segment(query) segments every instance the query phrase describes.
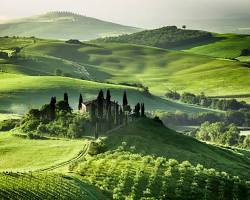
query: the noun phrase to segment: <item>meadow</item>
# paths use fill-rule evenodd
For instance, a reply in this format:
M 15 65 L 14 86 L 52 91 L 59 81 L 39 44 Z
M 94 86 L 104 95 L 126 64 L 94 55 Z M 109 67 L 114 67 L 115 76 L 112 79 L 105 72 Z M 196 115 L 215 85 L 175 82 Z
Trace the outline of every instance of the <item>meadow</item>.
M 190 92 L 198 94 L 203 92 L 208 96 L 246 95 L 249 88 L 249 75 L 250 71 L 246 64 L 241 62 L 218 58 L 214 58 L 206 55 L 199 55 L 191 53 L 178 51 L 171 51 L 157 48 L 127 44 L 89 44 L 83 43 L 82 45 L 68 44 L 63 42 L 50 40 L 1 38 L 0 43 L 5 48 L 8 44 L 24 46 L 20 54 L 20 58 L 14 61 L 2 61 L 1 70 L 10 73 L 34 76 L 54 76 L 57 69 L 59 69 L 67 76 L 78 79 L 116 83 L 138 83 L 148 87 L 150 92 L 155 95 L 163 97 L 169 89 L 181 92 Z
M 24 172 L 38 170 L 53 166 L 71 159 L 83 151 L 87 141 L 85 140 L 75 140 L 59 139 L 37 140 L 26 139 L 19 136 L 15 136 L 10 132 L 0 132 L 0 161 L 1 159 L 0 171 L 7 171 L 18 172 L 22 171 Z

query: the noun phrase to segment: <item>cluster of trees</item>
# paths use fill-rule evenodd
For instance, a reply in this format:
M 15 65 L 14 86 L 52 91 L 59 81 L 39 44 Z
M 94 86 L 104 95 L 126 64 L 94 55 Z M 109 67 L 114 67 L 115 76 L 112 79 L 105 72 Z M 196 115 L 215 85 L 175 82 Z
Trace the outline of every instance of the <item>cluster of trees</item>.
M 224 199 L 231 200 L 235 199 L 244 200 L 249 198 L 249 183 L 237 177 L 231 176 L 225 172 L 220 172 L 214 169 L 206 169 L 201 165 L 193 166 L 187 161 L 180 163 L 177 161 L 172 159 L 168 160 L 161 157 L 143 156 L 139 154 L 134 154 L 122 151 L 113 151 L 98 155 L 91 158 L 87 162 L 81 163 L 79 171 L 83 178 L 89 181 L 96 186 L 100 188 L 108 195 L 109 199 L 155 199 L 202 200 L 206 200 L 211 199 L 215 200 Z
M 194 136 L 198 139 L 205 141 L 226 145 L 233 146 L 237 146 L 246 148 L 250 148 L 250 136 L 240 136 L 240 130 L 234 124 L 226 125 L 226 124 L 222 122 L 218 122 L 214 123 L 204 122 L 198 130 L 194 132 Z
M 92 122 L 92 124 L 96 126 L 96 137 L 98 137 L 98 131 L 105 131 L 117 126 L 128 123 L 128 119 L 131 114 L 132 110 L 128 102 L 126 90 L 124 93 L 123 96 L 123 102 L 121 107 L 118 103 L 119 102 L 112 102 L 111 99 L 111 95 L 110 90 L 107 90 L 106 94 L 106 98 L 104 98 L 104 94 L 103 90 L 100 90 L 96 100 L 92 101 L 91 105 L 90 114 L 90 118 Z M 138 103 L 134 108 L 132 116 L 137 118 L 138 117 L 145 117 L 145 108 L 144 103 Z M 80 95 L 78 109 L 80 110 L 82 109 L 83 101 L 82 95 Z
M 171 48 L 183 45 L 191 44 L 195 42 L 201 42 L 208 39 L 212 38 L 212 34 L 208 32 L 203 31 L 191 30 L 186 30 L 186 26 L 183 27 L 183 29 L 179 29 L 175 26 L 168 26 L 159 29 L 142 31 L 142 32 L 132 34 L 128 35 L 124 35 L 117 37 L 110 37 L 102 39 L 98 39 L 100 40 L 98 41 L 107 42 L 130 43 L 143 45 L 152 46 L 163 48 Z
M 71 40 L 68 40 L 64 43 L 73 44 L 79 45 L 84 44 L 78 40 L 74 39 L 69 39 Z
M 51 97 L 51 100 L 49 104 L 45 104 L 41 109 L 31 109 L 26 116 L 22 119 L 19 127 L 23 132 L 30 133 L 34 132 L 37 134 L 47 134 L 51 136 L 59 136 L 75 138 L 81 137 L 83 135 L 87 132 L 91 133 L 95 132 L 95 137 L 98 138 L 98 132 L 104 132 L 109 130 L 115 127 L 123 124 L 127 124 L 129 119 L 132 115 L 132 119 L 140 117 L 145 117 L 145 108 L 144 103 L 138 103 L 135 107 L 132 114 L 132 109 L 128 103 L 126 91 L 124 92 L 123 99 L 123 103 L 121 107 L 117 102 L 112 102 L 110 90 L 107 90 L 106 97 L 105 99 L 103 91 L 104 90 L 100 90 L 97 99 L 90 102 L 90 108 L 89 113 L 85 112 L 81 114 L 71 112 L 73 111 L 69 104 L 69 98 L 67 93 L 64 93 L 63 100 L 57 101 L 57 97 Z M 79 111 L 81 111 L 84 104 L 82 95 L 80 93 L 78 107 Z
M 150 115 L 154 116 L 156 115 L 160 117 L 164 123 L 165 124 L 171 126 L 171 125 L 178 126 L 198 126 L 207 121 L 211 123 L 218 122 L 222 122 L 228 125 L 233 123 L 234 124 L 241 127 L 250 127 L 250 111 L 246 110 L 240 110 L 236 111 L 228 111 L 224 113 L 207 112 L 199 113 L 188 114 L 180 111 L 174 112 L 156 111 L 152 113 L 147 113 Z
M 175 91 L 169 91 L 164 95 L 168 98 L 174 99 L 175 100 L 179 100 L 185 103 L 199 105 L 204 107 L 222 110 L 226 111 L 229 110 L 249 109 L 250 111 L 250 105 L 243 101 L 240 102 L 234 99 L 229 99 L 231 100 L 213 98 L 205 96 L 204 93 L 199 94 L 201 95 L 197 95 L 190 93 L 184 92 L 186 93 L 180 94 Z
M 0 122 L 0 131 L 8 131 L 16 127 L 20 122 L 20 120 L 18 119 L 9 119 L 1 121 Z
M 241 56 L 249 56 L 250 54 L 250 49 L 249 48 L 247 49 L 243 49 L 241 52 Z
M 89 118 L 87 115 L 79 115 L 72 112 L 72 108 L 69 105 L 69 101 L 68 94 L 65 92 L 63 100 L 57 101 L 56 97 L 51 97 L 50 103 L 45 105 L 40 109 L 31 109 L 28 113 L 22 120 L 19 128 L 24 132 L 29 134 L 33 134 L 55 136 L 74 138 L 78 138 L 84 135 L 87 131 L 91 131 L 91 128 Z

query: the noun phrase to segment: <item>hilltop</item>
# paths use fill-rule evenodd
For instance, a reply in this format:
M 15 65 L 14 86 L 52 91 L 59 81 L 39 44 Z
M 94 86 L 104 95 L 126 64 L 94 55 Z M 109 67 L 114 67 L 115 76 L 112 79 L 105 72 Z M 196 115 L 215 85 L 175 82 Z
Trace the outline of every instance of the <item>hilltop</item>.
M 193 30 L 180 29 L 175 26 L 169 26 L 161 28 L 152 30 L 147 30 L 132 34 L 128 35 L 124 35 L 116 37 L 109 37 L 96 40 L 99 42 L 107 42 L 126 43 L 143 45 L 156 47 L 168 49 L 178 48 L 179 46 L 188 45 L 193 45 L 211 41 L 214 39 L 211 33 L 205 31 Z
M 104 21 L 97 19 L 73 13 L 67 12 L 49 12 L 49 13 L 42 15 L 35 16 L 3 22 L 0 25 L 0 36 L 32 36 L 41 38 L 56 39 L 61 39 L 65 40 L 70 39 L 89 40 L 107 36 L 117 36 L 117 35 L 133 33 L 141 30 L 142 29 L 122 25 Z
M 121 147 L 125 150 L 135 154 L 137 153 L 145 156 L 149 155 L 152 156 L 175 159 L 180 162 L 188 160 L 193 165 L 201 164 L 207 168 L 213 168 L 220 171 L 225 171 L 231 174 L 237 175 L 248 176 L 250 160 L 249 160 L 250 152 L 246 150 L 227 148 L 204 143 L 193 138 L 174 131 L 166 127 L 159 121 L 148 119 L 141 119 L 141 120 L 130 124 L 126 127 L 116 130 L 109 134 L 105 140 L 108 150 L 115 150 Z

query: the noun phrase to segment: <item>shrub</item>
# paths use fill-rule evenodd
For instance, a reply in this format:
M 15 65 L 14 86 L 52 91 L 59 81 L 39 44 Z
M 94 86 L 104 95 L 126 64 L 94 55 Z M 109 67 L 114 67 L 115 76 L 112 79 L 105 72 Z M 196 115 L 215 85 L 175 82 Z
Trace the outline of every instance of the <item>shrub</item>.
M 105 141 L 106 140 L 102 139 L 99 138 L 98 140 L 94 141 L 91 142 L 90 146 L 89 151 L 88 153 L 93 156 L 94 155 L 100 154 L 105 152 L 107 148 L 105 142 Z
M 20 122 L 20 120 L 16 119 L 9 119 L 7 120 L 1 121 L 0 124 L 0 131 L 8 131 L 16 127 Z
M 60 69 L 56 69 L 55 71 L 55 75 L 58 76 L 62 76 L 63 75 L 63 71 Z
M 31 119 L 31 120 L 24 121 L 24 123 L 20 126 L 22 127 L 20 127 L 23 131 L 28 133 L 28 132 L 36 130 L 40 123 L 40 121 Z

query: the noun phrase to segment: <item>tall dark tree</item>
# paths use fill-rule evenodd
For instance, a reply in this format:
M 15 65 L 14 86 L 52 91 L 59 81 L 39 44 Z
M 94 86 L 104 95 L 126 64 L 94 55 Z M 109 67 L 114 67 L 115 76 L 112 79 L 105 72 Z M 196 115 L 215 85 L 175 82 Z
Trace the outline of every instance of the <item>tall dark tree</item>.
M 91 105 L 90 118 L 91 116 L 91 120 L 94 124 L 96 121 L 96 105 L 94 103 Z
M 119 123 L 119 106 L 118 102 L 115 102 L 115 120 L 114 121 L 115 125 L 118 125 Z
M 111 129 L 112 127 L 113 122 L 111 121 L 113 121 L 112 116 L 111 105 L 110 105 L 107 110 L 107 117 L 108 129 Z
M 108 113 L 108 110 L 111 105 L 111 94 L 109 89 L 108 88 L 106 95 L 106 103 L 107 101 L 106 108 L 106 109 Z
M 53 120 L 55 119 L 56 115 L 56 97 L 51 97 L 50 106 L 50 119 Z
M 68 104 L 69 104 L 68 95 L 65 91 L 64 96 L 64 101 Z
M 123 98 L 123 108 L 125 108 L 128 104 L 127 96 L 126 91 L 124 91 Z
M 134 114 L 136 117 L 140 117 L 140 110 L 141 108 L 140 103 L 137 103 L 134 109 Z
M 124 120 L 124 113 L 122 109 L 122 107 L 120 107 L 120 111 L 119 116 L 120 120 L 120 124 L 123 124 Z
M 145 117 L 145 106 L 143 102 L 141 105 L 141 117 Z
M 103 110 L 104 98 L 104 94 L 102 90 L 101 90 L 98 95 L 97 99 L 98 105 L 98 117 L 101 119 L 103 119 Z
M 83 101 L 82 94 L 80 94 L 78 108 L 78 110 L 81 110 L 82 108 Z

